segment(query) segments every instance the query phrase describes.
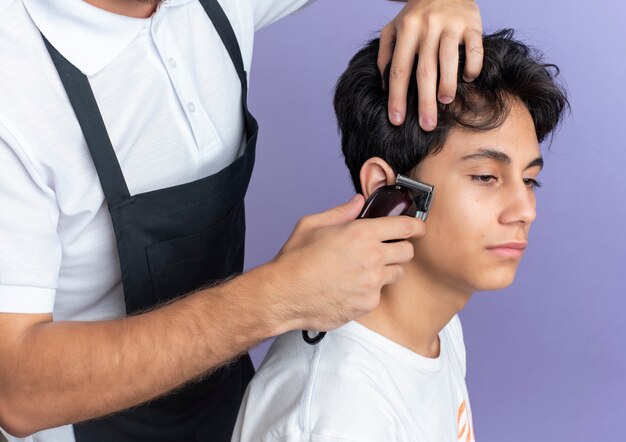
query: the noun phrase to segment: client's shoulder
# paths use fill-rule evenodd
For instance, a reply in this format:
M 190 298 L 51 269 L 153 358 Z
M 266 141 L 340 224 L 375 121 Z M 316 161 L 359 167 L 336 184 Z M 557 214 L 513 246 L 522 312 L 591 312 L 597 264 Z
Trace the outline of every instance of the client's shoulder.
M 324 339 L 317 344 L 312 345 L 305 342 L 300 331 L 293 331 L 277 337 L 271 346 L 252 383 L 262 383 L 267 396 L 267 385 L 286 386 L 293 389 L 300 389 L 307 385 L 312 389 L 317 380 L 323 379 L 326 383 L 335 383 L 346 382 L 344 378 L 357 379 L 362 383 L 364 378 L 376 378 L 378 374 L 375 363 L 378 359 L 372 346 L 368 344 L 366 337 L 358 335 L 358 327 L 350 323 L 345 326 L 327 333 Z
M 276 339 L 249 387 L 243 402 L 236 430 L 237 440 L 273 440 L 294 434 L 316 436 L 342 435 L 343 440 L 374 440 L 388 430 L 388 425 L 392 420 L 393 411 L 387 404 L 381 388 L 377 384 L 378 375 L 370 351 L 348 328 L 343 327 L 330 333 L 317 345 L 307 344 L 302 338 L 301 332 L 290 332 Z

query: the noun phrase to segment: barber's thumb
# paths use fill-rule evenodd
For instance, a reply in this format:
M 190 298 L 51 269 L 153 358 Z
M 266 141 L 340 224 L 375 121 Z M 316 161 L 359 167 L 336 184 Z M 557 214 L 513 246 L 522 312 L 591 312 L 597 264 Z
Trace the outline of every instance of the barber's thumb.
M 364 205 L 364 197 L 360 194 L 356 194 L 351 200 L 346 203 L 335 207 L 319 214 L 321 224 L 326 225 L 337 225 L 346 223 L 355 220 L 361 211 Z

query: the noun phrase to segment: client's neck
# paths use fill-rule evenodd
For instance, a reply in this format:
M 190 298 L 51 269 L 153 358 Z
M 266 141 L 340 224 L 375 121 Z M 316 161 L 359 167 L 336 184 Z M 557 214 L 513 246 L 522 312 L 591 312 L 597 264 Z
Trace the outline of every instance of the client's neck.
M 439 355 L 440 348 L 438 334 L 445 326 L 465 305 L 472 295 L 459 289 L 451 288 L 419 269 L 415 262 L 404 266 L 404 276 L 398 283 L 384 287 L 381 294 L 381 302 L 375 310 L 357 320 L 361 324 L 423 356 L 433 358 Z

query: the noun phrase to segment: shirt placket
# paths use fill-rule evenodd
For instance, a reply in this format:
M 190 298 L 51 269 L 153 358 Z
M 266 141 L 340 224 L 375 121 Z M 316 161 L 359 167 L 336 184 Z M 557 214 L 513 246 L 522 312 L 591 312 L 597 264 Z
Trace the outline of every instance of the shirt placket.
M 167 18 L 167 7 L 158 10 L 152 18 L 151 35 L 161 59 L 176 93 L 177 97 L 191 129 L 199 152 L 209 152 L 219 149 L 221 141 L 217 131 L 200 101 L 198 91 L 188 70 L 185 65 Z

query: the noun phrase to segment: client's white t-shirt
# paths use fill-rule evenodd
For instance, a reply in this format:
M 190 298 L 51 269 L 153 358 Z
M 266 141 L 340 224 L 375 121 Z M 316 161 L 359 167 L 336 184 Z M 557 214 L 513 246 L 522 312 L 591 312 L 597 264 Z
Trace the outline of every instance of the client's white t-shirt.
M 440 356 L 434 359 L 421 356 L 356 322 L 352 322 L 327 334 L 319 344 L 312 346 L 304 342 L 299 331 L 288 333 L 277 338 L 245 394 L 232 441 L 389 442 L 474 442 L 474 430 L 465 379 L 465 350 L 461 325 L 458 315 L 454 317 L 440 333 Z

